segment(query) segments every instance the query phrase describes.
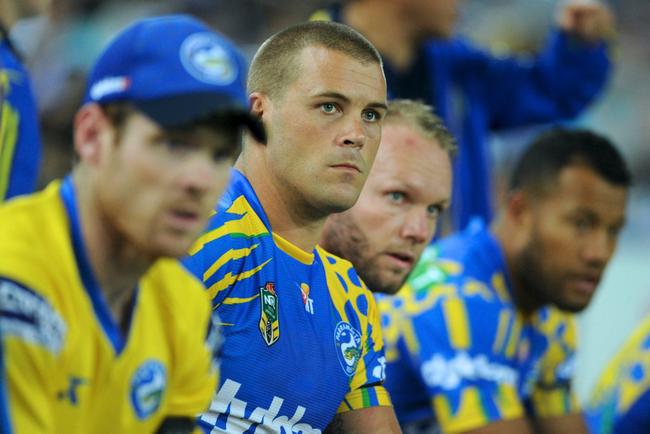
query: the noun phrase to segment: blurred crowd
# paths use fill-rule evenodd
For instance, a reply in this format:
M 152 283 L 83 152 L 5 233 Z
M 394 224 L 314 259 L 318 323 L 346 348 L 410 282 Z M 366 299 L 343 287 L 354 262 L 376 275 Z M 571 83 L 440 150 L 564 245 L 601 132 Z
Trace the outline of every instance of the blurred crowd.
M 238 43 L 250 56 L 262 40 L 272 33 L 289 25 L 306 19 L 316 8 L 329 4 L 326 0 L 240 0 L 236 1 L 214 0 L 135 1 L 113 0 L 51 0 L 42 15 L 19 21 L 12 30 L 12 38 L 23 56 L 32 75 L 42 122 L 46 156 L 42 170 L 41 185 L 67 171 L 70 164 L 70 127 L 72 114 L 79 104 L 83 90 L 85 71 L 109 38 L 130 22 L 139 17 L 166 12 L 188 12 L 202 18 Z M 645 150 L 650 125 L 647 121 L 650 87 L 646 78 L 650 67 L 650 51 L 646 43 L 650 31 L 645 24 L 650 16 L 650 4 L 642 0 L 610 3 L 618 21 L 618 33 L 615 47 L 616 71 L 606 94 L 577 122 L 607 134 L 623 146 L 626 155 L 632 163 L 638 190 L 647 189 L 650 182 L 650 156 Z M 496 53 L 507 52 L 534 53 L 543 43 L 559 1 L 511 0 L 469 0 L 462 3 L 462 16 L 457 31 Z M 507 171 L 508 163 L 517 156 L 518 144 L 524 144 L 533 133 L 527 130 L 511 132 L 495 138 L 495 163 L 504 165 L 501 173 Z M 644 208 L 638 211 L 646 214 L 650 211 Z

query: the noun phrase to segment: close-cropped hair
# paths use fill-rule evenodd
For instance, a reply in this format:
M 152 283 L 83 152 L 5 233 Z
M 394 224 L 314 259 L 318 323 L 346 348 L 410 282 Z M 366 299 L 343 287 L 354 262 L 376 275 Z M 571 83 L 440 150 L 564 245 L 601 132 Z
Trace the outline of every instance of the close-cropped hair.
M 313 21 L 292 26 L 273 35 L 260 46 L 251 63 L 247 84 L 248 93 L 260 92 L 273 97 L 281 95 L 286 88 L 288 84 L 296 80 L 300 73 L 300 67 L 297 58 L 303 49 L 309 47 L 322 47 L 346 54 L 364 64 L 373 63 L 383 65 L 379 52 L 367 39 L 358 32 L 350 27 L 340 23 L 319 21 Z
M 525 190 L 540 194 L 546 193 L 557 181 L 561 171 L 565 168 L 578 166 L 589 168 L 608 183 L 620 187 L 630 187 L 632 178 L 624 158 L 610 140 L 605 137 L 588 130 L 573 130 L 562 128 L 556 128 L 540 135 L 529 146 L 517 163 L 510 179 L 509 190 Z
M 434 109 L 431 106 L 418 101 L 406 99 L 397 99 L 389 101 L 387 113 L 384 119 L 384 126 L 390 123 L 404 122 L 411 126 L 415 127 L 423 137 L 437 141 L 443 150 L 447 152 L 450 157 L 454 157 L 457 151 L 457 144 L 454 137 L 447 128 L 443 121 L 434 113 Z

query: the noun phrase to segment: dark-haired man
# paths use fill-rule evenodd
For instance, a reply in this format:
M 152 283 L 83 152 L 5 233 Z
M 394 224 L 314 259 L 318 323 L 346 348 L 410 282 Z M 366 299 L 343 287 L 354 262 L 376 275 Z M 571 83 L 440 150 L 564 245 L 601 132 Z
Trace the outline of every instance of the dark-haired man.
M 570 390 L 575 334 L 574 325 L 564 312 L 579 312 L 587 306 L 614 251 L 619 232 L 624 223 L 630 175 L 622 157 L 607 139 L 587 131 L 554 130 L 538 138 L 525 153 L 515 169 L 506 201 L 489 230 L 478 222 L 459 234 L 443 240 L 427 249 L 406 285 L 395 298 L 380 301 L 380 308 L 387 318 L 386 329 L 397 328 L 399 337 L 387 343 L 387 385 L 401 423 L 407 432 L 430 432 L 434 430 L 478 433 L 585 432 L 586 428 Z
M 384 377 L 383 344 L 375 301 L 349 262 L 328 253 L 317 245 L 327 216 L 350 208 L 356 202 L 375 158 L 380 139 L 382 119 L 386 111 L 386 87 L 379 54 L 367 40 L 349 27 L 334 23 L 313 22 L 294 26 L 274 35 L 261 45 L 251 64 L 248 83 L 252 112 L 263 120 L 268 132 L 267 142 L 246 138 L 229 189 L 217 207 L 215 216 L 186 261 L 189 268 L 206 283 L 215 308 L 224 323 L 221 383 L 209 411 L 199 418 L 203 428 L 210 433 L 320 433 L 329 426 L 330 432 L 391 433 L 399 431 L 390 401 L 382 385 Z

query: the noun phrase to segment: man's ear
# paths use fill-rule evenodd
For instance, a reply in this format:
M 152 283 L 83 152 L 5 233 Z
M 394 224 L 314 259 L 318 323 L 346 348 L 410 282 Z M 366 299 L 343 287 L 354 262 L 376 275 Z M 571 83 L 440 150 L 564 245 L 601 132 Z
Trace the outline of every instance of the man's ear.
M 249 104 L 251 108 L 251 113 L 258 118 L 262 119 L 267 109 L 268 101 L 268 97 L 264 94 L 260 92 L 254 92 L 249 95 Z
M 89 103 L 81 107 L 74 116 L 74 148 L 79 157 L 80 161 L 90 165 L 97 165 L 101 161 L 102 149 L 102 143 L 114 139 L 114 130 L 108 119 L 99 105 L 94 103 Z
M 520 190 L 516 190 L 509 193 L 506 199 L 506 211 L 508 215 L 511 222 L 516 224 L 520 224 L 525 217 L 526 212 L 528 207 L 528 199 L 524 193 Z
M 509 235 L 513 244 L 521 246 L 527 245 L 533 222 L 533 199 L 530 195 L 520 190 L 516 190 L 509 193 L 506 199 L 505 212 L 507 216 L 507 220 Z
M 267 120 L 269 112 L 270 106 L 270 101 L 267 95 L 260 92 L 254 92 L 249 95 L 249 102 L 251 114 L 259 119 L 264 126 L 267 136 L 265 137 L 268 141 L 268 120 Z M 266 140 L 260 143 L 266 144 Z

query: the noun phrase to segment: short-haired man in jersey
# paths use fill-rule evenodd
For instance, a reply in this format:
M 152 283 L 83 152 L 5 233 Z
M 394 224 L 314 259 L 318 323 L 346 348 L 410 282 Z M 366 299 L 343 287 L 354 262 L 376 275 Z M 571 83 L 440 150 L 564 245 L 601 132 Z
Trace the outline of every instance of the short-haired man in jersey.
M 331 432 L 388 433 L 399 431 L 388 396 L 383 387 L 383 344 L 375 301 L 349 262 L 328 253 L 318 246 L 325 221 L 330 214 L 348 209 L 356 202 L 375 158 L 380 139 L 382 119 L 386 111 L 386 86 L 380 58 L 374 47 L 353 29 L 334 23 L 306 23 L 288 28 L 270 37 L 256 53 L 249 72 L 248 91 L 253 113 L 262 119 L 269 137 L 264 143 L 247 136 L 227 193 L 222 197 L 212 221 L 186 261 L 187 266 L 204 281 L 223 324 L 222 380 L 209 411 L 199 418 L 206 432 L 321 433 L 328 427 Z
M 586 427 L 571 390 L 575 342 L 575 326 L 570 313 L 579 312 L 587 306 L 614 251 L 620 230 L 624 224 L 630 175 L 621 155 L 607 139 L 588 131 L 559 129 L 548 132 L 535 140 L 515 167 L 506 198 L 495 221 L 488 229 L 478 220 L 461 233 L 442 240 L 426 249 L 404 288 L 393 299 L 379 302 L 382 313 L 386 319 L 387 351 L 387 388 L 391 394 L 400 423 L 406 432 L 531 433 L 586 432 Z
M 239 149 L 241 127 L 246 123 L 261 140 L 264 132 L 258 122 L 249 115 L 244 85 L 245 64 L 232 44 L 200 22 L 188 16 L 165 16 L 138 21 L 121 32 L 102 53 L 89 75 L 86 99 L 74 118 L 74 146 L 79 159 L 70 176 L 54 182 L 41 192 L 10 201 L 0 209 L 0 321 L 6 395 L 2 414 L 8 415 L 9 433 L 189 433 L 196 429 L 196 415 L 207 408 L 217 380 L 216 351 L 219 337 L 202 284 L 181 265 L 177 258 L 185 254 L 207 223 L 213 207 L 228 182 L 232 163 Z

